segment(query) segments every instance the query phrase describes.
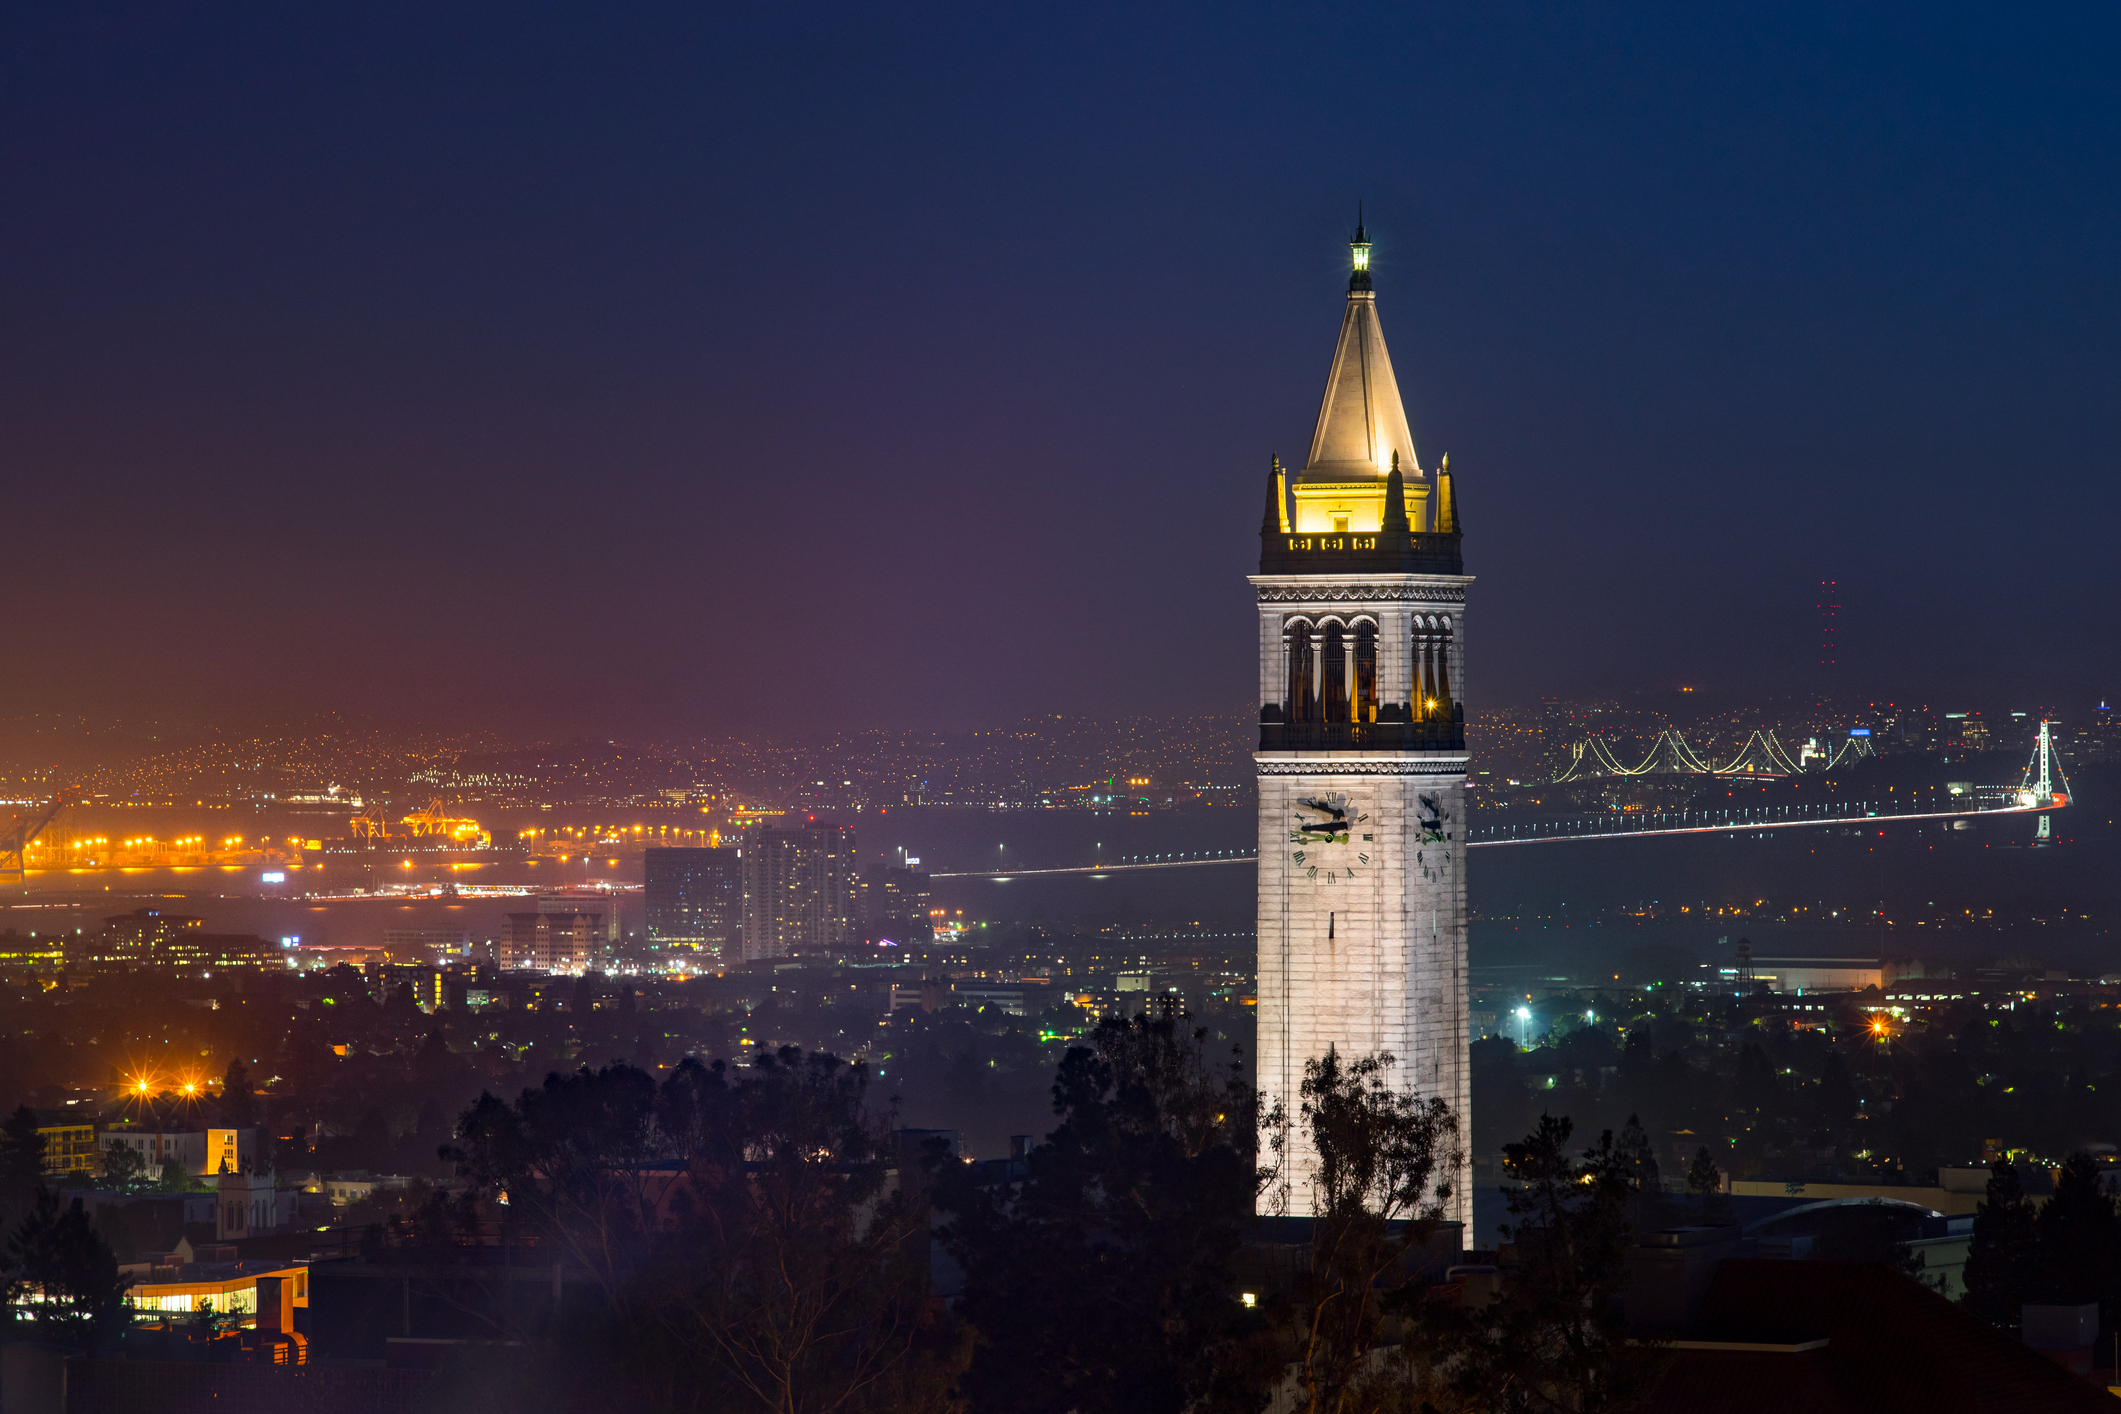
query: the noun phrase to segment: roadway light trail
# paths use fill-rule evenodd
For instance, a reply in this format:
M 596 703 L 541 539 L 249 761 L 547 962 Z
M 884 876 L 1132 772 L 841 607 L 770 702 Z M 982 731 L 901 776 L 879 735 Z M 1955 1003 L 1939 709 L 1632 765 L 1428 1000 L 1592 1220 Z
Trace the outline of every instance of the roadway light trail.
M 1740 820 L 1722 823 L 1537 835 L 1506 839 L 1469 839 L 1467 849 L 1509 845 L 1542 844 L 1844 826 L 1987 817 L 2041 815 L 2063 807 L 2040 805 L 2015 805 L 1982 809 L 1896 814 L 1873 814 L 1776 820 Z M 1247 851 L 1222 856 L 1107 865 L 1008 870 L 946 871 L 931 873 L 930 879 L 985 878 L 1001 881 L 1034 876 L 1103 875 L 1125 872 L 1256 862 L 1256 851 Z M 1586 821 L 1569 821 L 1562 825 L 1591 823 Z

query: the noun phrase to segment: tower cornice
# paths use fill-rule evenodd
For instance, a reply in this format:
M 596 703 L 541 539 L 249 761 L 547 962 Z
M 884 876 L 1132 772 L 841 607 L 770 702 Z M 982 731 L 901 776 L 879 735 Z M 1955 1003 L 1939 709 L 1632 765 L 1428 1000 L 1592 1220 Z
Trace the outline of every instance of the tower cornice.
M 1281 575 L 1261 574 L 1247 576 L 1247 582 L 1257 587 L 1259 602 L 1291 602 L 1305 598 L 1346 598 L 1352 594 L 1372 592 L 1380 598 L 1464 599 L 1466 590 L 1477 578 L 1469 575 Z
M 1464 778 L 1470 757 L 1461 751 L 1415 751 L 1311 752 L 1255 751 L 1253 755 L 1258 776 L 1372 776 Z

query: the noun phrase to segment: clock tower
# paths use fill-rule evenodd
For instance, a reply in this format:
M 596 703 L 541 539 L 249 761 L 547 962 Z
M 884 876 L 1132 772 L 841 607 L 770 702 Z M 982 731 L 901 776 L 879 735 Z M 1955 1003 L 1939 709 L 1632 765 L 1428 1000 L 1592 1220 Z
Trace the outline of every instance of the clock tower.
M 1464 607 L 1470 578 L 1463 573 L 1459 514 L 1447 458 L 1429 473 L 1419 463 L 1380 326 L 1363 230 L 1358 226 L 1341 328 L 1307 462 L 1292 475 L 1275 458 L 1269 473 L 1255 593 L 1259 624 L 1258 1065 L 1261 1091 L 1288 1117 L 1282 1193 L 1261 1199 L 1299 1217 L 1310 1213 L 1312 1158 L 1297 1123 L 1304 1063 L 1335 1047 L 1346 1060 L 1385 1050 L 1397 1058 L 1391 1083 L 1448 1101 L 1470 1140 L 1465 891 Z M 1454 1177 L 1451 1217 L 1471 1223 L 1468 1174 Z

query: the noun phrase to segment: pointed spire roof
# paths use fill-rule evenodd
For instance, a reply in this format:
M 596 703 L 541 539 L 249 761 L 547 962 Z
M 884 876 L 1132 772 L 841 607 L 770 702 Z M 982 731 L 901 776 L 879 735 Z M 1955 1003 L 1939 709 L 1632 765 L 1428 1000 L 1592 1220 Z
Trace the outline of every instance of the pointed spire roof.
M 1287 514 L 1284 483 L 1284 472 L 1277 454 L 1271 458 L 1261 532 L 1263 536 L 1270 536 L 1287 531 Z
M 1385 480 L 1396 456 L 1405 476 L 1422 475 L 1378 318 L 1368 272 L 1368 246 L 1359 227 L 1351 247 L 1354 268 L 1342 325 L 1303 479 L 1307 482 Z

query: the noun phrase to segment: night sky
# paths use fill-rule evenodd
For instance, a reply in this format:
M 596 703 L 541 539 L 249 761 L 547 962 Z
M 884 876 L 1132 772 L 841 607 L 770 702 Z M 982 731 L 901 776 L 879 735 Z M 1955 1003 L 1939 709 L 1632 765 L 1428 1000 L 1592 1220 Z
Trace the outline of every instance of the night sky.
M 1250 590 L 1267 455 L 1302 463 L 1338 322 L 1357 200 L 1365 203 L 1383 320 L 1424 464 L 1449 451 L 1468 525 L 1470 705 L 1693 683 L 1763 695 L 1812 685 L 1817 580 L 1840 581 L 1843 690 L 2002 709 L 2121 691 L 2121 617 L 2114 580 L 2121 12 L 2101 7 L 1453 5 L 1316 6 L 36 5 L 0 14 L 0 469 L 5 521 L 0 710 L 255 719 L 334 708 L 534 732 L 671 733 L 997 724 L 1030 713 L 1252 710 Z

